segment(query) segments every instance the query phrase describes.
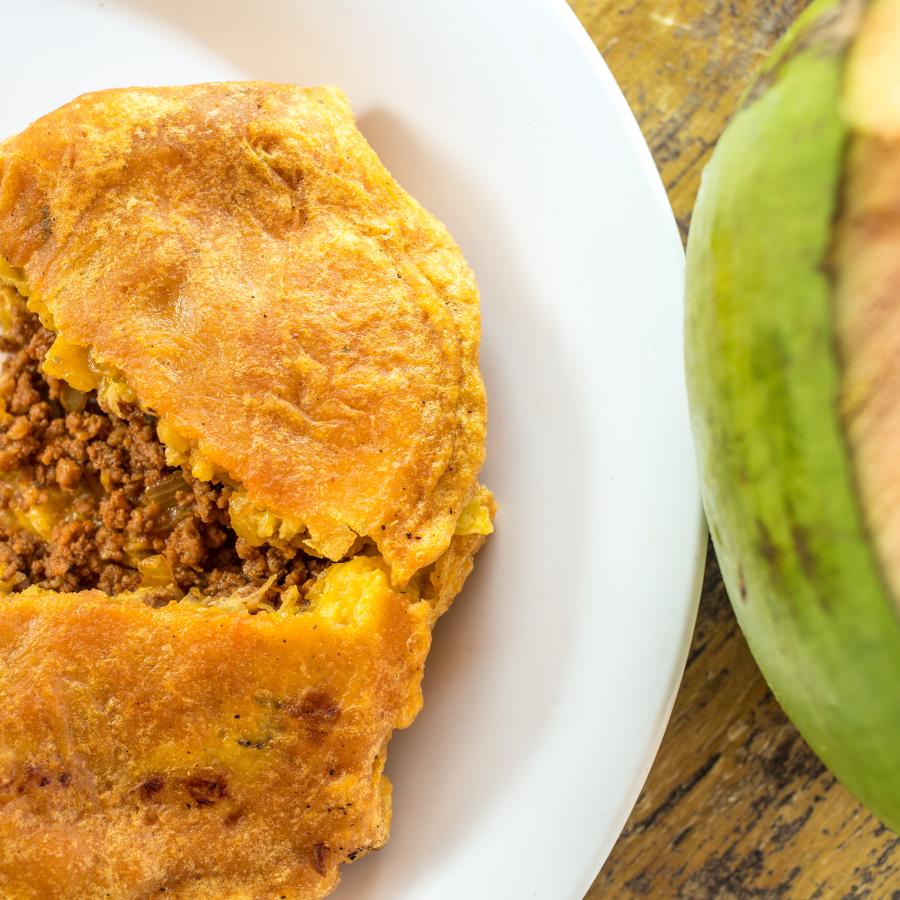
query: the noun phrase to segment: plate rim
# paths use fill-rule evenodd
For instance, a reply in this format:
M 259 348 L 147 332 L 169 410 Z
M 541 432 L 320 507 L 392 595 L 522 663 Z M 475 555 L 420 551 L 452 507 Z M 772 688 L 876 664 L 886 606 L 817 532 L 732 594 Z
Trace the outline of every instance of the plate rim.
M 618 842 L 650 774 L 671 719 L 671 715 L 682 683 L 698 614 L 704 576 L 709 553 L 707 524 L 701 498 L 698 491 L 693 526 L 695 533 L 693 582 L 687 594 L 682 623 L 684 630 L 678 654 L 677 675 L 668 686 L 665 710 L 658 724 L 657 732 L 646 748 L 619 815 L 617 825 L 610 831 L 610 839 L 599 844 L 588 870 L 593 872 L 582 879 L 581 898 L 590 889 Z M 580 56 L 588 64 L 602 91 L 611 101 L 631 147 L 641 164 L 645 181 L 669 225 L 683 266 L 685 249 L 667 192 L 649 146 L 632 109 L 610 68 L 582 22 L 566 0 L 541 0 L 554 12 L 571 36 Z

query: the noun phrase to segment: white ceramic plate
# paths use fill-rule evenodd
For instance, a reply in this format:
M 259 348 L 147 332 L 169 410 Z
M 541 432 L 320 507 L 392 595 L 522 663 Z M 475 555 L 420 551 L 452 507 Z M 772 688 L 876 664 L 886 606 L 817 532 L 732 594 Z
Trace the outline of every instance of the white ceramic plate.
M 4 90 L 0 134 L 9 134 L 82 91 L 111 86 L 251 78 L 341 85 L 352 99 L 363 130 L 403 185 L 450 226 L 478 275 L 483 299 L 483 363 L 490 403 L 489 460 L 483 476 L 501 503 L 496 533 L 479 559 L 475 577 L 437 630 L 425 681 L 426 708 L 411 730 L 394 738 L 388 769 L 396 788 L 393 835 L 387 849 L 348 868 L 337 897 L 392 900 L 580 898 L 615 841 L 651 764 L 682 672 L 694 615 L 705 546 L 682 378 L 682 250 L 666 197 L 640 133 L 610 74 L 563 0 L 196 0 L 0 0 L 7 36 L 0 62 Z

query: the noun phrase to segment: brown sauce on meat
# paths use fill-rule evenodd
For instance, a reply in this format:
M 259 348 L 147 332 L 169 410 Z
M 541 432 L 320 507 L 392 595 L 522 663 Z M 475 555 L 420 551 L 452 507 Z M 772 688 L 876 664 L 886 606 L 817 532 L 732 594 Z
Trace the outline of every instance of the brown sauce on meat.
M 160 602 L 176 599 L 194 588 L 206 596 L 222 596 L 249 585 L 260 586 L 275 576 L 263 600 L 277 607 L 281 593 L 295 584 L 301 594 L 324 563 L 291 546 L 254 548 L 236 536 L 229 525 L 229 486 L 200 481 L 166 464 L 164 447 L 156 435 L 155 421 L 135 407 L 122 407 L 123 418 L 102 409 L 94 393 L 82 393 L 43 373 L 39 367 L 54 337 L 25 309 L 12 315 L 12 324 L 0 338 L 0 348 L 6 355 L 0 370 L 0 397 L 7 411 L 0 422 L 0 581 L 7 590 L 20 591 L 32 585 L 60 591 L 96 589 L 112 594 L 140 587 L 145 580 L 137 564 L 152 556 L 172 575 L 170 585 L 154 584 Z M 28 510 L 50 511 L 35 527 Z

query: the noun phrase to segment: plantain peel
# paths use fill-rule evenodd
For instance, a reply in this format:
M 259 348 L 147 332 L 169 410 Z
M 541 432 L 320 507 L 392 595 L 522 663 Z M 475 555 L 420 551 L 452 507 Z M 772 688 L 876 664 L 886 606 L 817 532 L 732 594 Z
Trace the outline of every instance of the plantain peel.
M 0 325 L 31 316 L 47 343 L 40 376 L 113 423 L 151 422 L 162 462 L 155 497 L 176 495 L 179 475 L 217 490 L 231 530 L 219 528 L 221 547 L 307 560 L 307 582 L 285 580 L 271 602 L 273 575 L 228 588 L 175 590 L 169 558 L 142 545 L 119 567 L 128 591 L 57 590 L 5 573 L 0 596 L 0 895 L 11 898 L 250 897 L 318 898 L 338 884 L 340 865 L 384 844 L 390 824 L 390 785 L 382 773 L 391 731 L 410 724 L 421 707 L 421 679 L 432 627 L 461 588 L 493 524 L 494 499 L 477 481 L 485 450 L 486 402 L 478 366 L 479 304 L 475 279 L 447 230 L 398 186 L 355 126 L 349 103 L 340 91 L 258 82 L 105 91 L 80 97 L 0 145 Z M 82 511 L 109 501 L 111 486 L 63 466 L 79 488 L 27 484 L 28 470 L 0 455 L 0 527 L 31 545 L 85 524 L 67 506 L 76 489 Z M 28 430 L 2 401 L 0 429 Z

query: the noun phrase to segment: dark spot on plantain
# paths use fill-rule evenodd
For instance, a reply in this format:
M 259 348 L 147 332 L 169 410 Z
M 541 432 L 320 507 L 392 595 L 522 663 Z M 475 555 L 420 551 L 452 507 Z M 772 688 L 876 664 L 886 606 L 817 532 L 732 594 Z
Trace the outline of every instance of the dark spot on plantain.
M 145 802 L 149 802 L 155 799 L 165 785 L 165 779 L 160 775 L 153 775 L 149 777 L 139 786 L 138 791 L 141 799 Z
M 326 875 L 329 849 L 326 844 L 319 842 L 313 845 L 311 853 L 311 863 L 314 869 L 322 876 Z
M 246 749 L 265 750 L 271 745 L 271 737 L 257 738 L 259 739 L 247 738 L 240 738 L 236 739 L 236 743 L 241 747 Z
M 31 792 L 35 788 L 46 788 L 56 780 L 65 787 L 60 775 L 42 766 L 30 763 L 26 763 L 17 769 L 7 778 L 0 782 L 0 803 L 4 798 L 4 794 L 8 797 L 15 795 L 21 796 Z
M 41 209 L 41 231 L 44 238 L 48 240 L 53 236 L 53 222 L 50 210 L 48 205 L 44 204 Z
M 200 806 L 211 805 L 228 796 L 227 781 L 226 777 L 222 773 L 197 774 L 184 779 L 184 786 L 191 798 Z
M 240 805 L 228 813 L 223 820 L 224 826 L 233 827 L 244 815 L 246 810 L 244 806 Z
M 291 717 L 299 719 L 304 723 L 311 739 L 320 741 L 340 718 L 340 706 L 323 690 L 310 690 L 299 701 L 287 705 L 286 710 Z
M 809 534 L 805 527 L 794 521 L 791 526 L 791 538 L 796 557 L 803 572 L 810 581 L 815 582 L 821 575 L 818 562 L 810 547 Z M 829 599 L 824 593 L 821 598 L 823 606 L 829 606 Z
M 773 572 L 776 572 L 781 562 L 781 550 L 773 541 L 770 531 L 764 522 L 758 519 L 756 525 L 758 536 L 757 547 L 759 552 L 769 565 Z

